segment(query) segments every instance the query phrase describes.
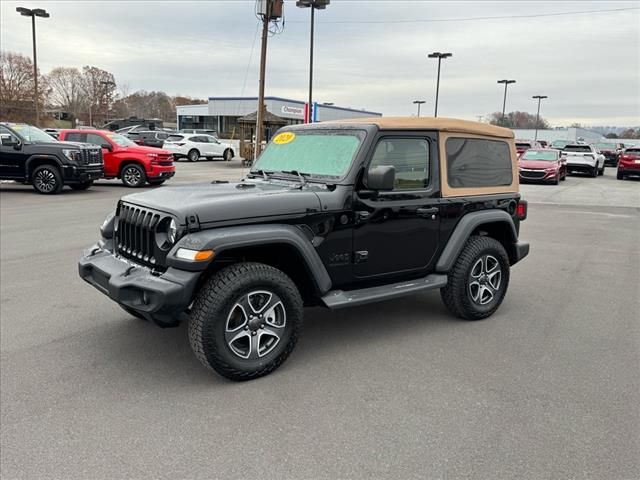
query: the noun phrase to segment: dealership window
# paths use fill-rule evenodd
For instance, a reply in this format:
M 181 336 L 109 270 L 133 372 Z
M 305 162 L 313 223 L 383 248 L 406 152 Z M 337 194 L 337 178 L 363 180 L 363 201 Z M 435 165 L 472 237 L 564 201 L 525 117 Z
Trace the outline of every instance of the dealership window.
M 424 189 L 428 186 L 429 180 L 429 144 L 427 140 L 423 138 L 383 138 L 378 143 L 372 159 L 370 167 L 383 166 L 391 166 L 395 167 L 395 183 L 394 190 Z
M 508 144 L 503 141 L 467 138 L 450 138 L 446 140 L 447 173 L 449 186 L 455 188 L 467 188 L 511 185 L 513 177 L 510 150 Z

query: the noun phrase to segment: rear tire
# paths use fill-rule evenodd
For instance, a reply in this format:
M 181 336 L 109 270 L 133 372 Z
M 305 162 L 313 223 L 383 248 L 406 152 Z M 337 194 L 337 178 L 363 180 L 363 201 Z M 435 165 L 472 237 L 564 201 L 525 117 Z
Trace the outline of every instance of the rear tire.
M 200 157 L 200 153 L 198 150 L 194 149 L 193 149 L 189 151 L 187 157 L 191 162 L 196 162 L 198 161 Z
M 598 174 L 599 176 L 603 176 L 605 171 L 605 166 L 604 163 L 601 170 L 599 170 Z
M 479 320 L 491 316 L 499 307 L 503 300 L 507 290 L 510 276 L 509 258 L 502 244 L 493 238 L 484 236 L 472 236 L 468 240 L 449 274 L 447 285 L 440 290 L 442 299 L 449 311 L 460 318 L 468 320 Z
M 31 178 L 32 185 L 38 194 L 51 195 L 60 193 L 64 186 L 62 176 L 58 168 L 53 165 L 42 165 L 35 168 L 32 173 Z
M 89 189 L 93 184 L 93 181 L 88 181 L 90 182 L 86 182 L 75 184 L 70 184 L 69 187 L 73 190 L 80 191 Z
M 204 366 L 229 379 L 239 381 L 248 380 L 269 374 L 280 366 L 291 353 L 301 332 L 303 316 L 303 305 L 299 292 L 290 278 L 281 271 L 268 265 L 257 263 L 238 263 L 218 271 L 205 283 L 197 294 L 191 313 L 189 328 L 189 341 L 195 355 Z
M 596 166 L 592 169 L 591 174 L 591 176 L 595 178 L 596 177 L 598 176 L 598 167 L 596 163 Z

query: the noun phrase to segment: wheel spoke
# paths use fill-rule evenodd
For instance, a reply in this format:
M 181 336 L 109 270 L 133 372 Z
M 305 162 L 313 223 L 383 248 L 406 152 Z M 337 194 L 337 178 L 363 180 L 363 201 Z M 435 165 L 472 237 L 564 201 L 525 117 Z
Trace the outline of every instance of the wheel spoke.
M 482 259 L 479 259 L 474 265 L 472 268 L 471 273 L 471 277 L 474 278 L 478 278 L 482 275 L 483 271 L 483 266 Z
M 228 345 L 234 353 L 242 358 L 248 358 L 251 356 L 252 346 L 254 342 L 251 333 L 248 331 L 242 330 L 237 333 L 228 332 L 224 334 Z
M 271 303 L 275 296 L 271 292 L 265 291 L 255 291 L 248 294 L 247 293 L 246 300 L 251 312 L 252 311 L 255 315 L 261 313 L 270 307 Z
M 227 319 L 226 328 L 226 332 L 235 332 L 247 325 L 248 317 L 245 309 L 240 303 L 236 303 L 230 312 Z

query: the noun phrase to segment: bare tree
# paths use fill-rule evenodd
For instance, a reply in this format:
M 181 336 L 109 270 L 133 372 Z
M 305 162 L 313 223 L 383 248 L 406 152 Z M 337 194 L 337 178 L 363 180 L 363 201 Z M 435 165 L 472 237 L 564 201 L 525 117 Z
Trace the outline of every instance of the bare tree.
M 82 89 L 86 98 L 89 116 L 89 124 L 94 124 L 96 117 L 101 116 L 103 121 L 106 119 L 108 110 L 115 97 L 116 85 L 114 76 L 109 72 L 93 66 L 84 66 L 82 73 Z
M 0 119 L 32 122 L 35 118 L 35 107 L 33 101 L 34 90 L 33 63 L 28 57 L 7 51 L 0 51 Z M 39 102 L 42 110 L 48 91 L 47 83 L 43 78 L 38 77 L 41 87 L 39 91 Z
M 84 110 L 86 103 L 86 97 L 83 88 L 83 77 L 79 70 L 75 68 L 57 67 L 51 71 L 48 76 L 48 80 L 51 91 L 51 102 L 69 114 L 73 120 L 77 119 Z

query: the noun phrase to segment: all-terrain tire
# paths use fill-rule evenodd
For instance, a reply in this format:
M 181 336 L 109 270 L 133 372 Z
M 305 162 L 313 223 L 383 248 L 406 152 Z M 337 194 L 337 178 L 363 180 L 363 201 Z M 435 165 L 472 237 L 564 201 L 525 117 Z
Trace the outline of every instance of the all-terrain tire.
M 265 264 L 246 262 L 231 265 L 212 275 L 200 289 L 193 304 L 189 326 L 189 341 L 194 354 L 204 366 L 231 380 L 242 381 L 254 379 L 270 373 L 279 367 L 291 353 L 301 332 L 303 320 L 303 303 L 298 290 L 290 278 L 280 270 Z M 251 292 L 266 291 L 276 295 L 280 300 L 285 313 L 286 322 L 282 327 L 282 334 L 275 346 L 261 358 L 243 358 L 232 350 L 232 344 L 227 342 L 231 315 L 238 305 L 239 299 L 249 297 Z
M 494 238 L 483 236 L 471 236 L 467 241 L 448 276 L 448 284 L 440 290 L 442 299 L 445 305 L 452 313 L 460 318 L 468 320 L 479 320 L 489 317 L 498 309 L 504 298 L 508 287 L 510 270 L 509 258 L 502 244 Z M 471 298 L 470 286 L 472 270 L 479 260 L 488 254 L 498 261 L 501 271 L 501 279 L 499 287 L 495 293 L 492 300 L 485 305 L 478 304 Z
M 31 182 L 33 187 L 37 193 L 47 195 L 59 194 L 62 190 L 64 185 L 60 170 L 54 165 L 45 164 L 37 167 L 33 170 L 31 177 Z

